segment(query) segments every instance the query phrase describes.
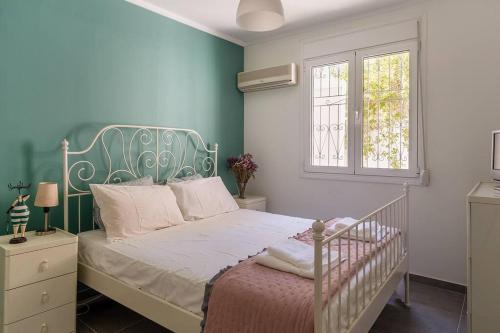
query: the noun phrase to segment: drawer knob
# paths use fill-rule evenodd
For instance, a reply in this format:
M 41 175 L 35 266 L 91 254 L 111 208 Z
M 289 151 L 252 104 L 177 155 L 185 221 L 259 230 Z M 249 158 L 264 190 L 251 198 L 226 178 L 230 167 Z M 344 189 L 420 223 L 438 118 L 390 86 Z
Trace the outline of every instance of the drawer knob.
M 41 326 L 41 330 L 40 331 L 41 333 L 45 333 L 48 332 L 48 325 L 45 323 L 44 322 Z
M 48 260 L 47 259 L 43 260 L 40 264 L 40 271 L 42 272 L 47 271 L 49 267 L 48 262 Z
M 44 291 L 43 291 L 41 295 L 41 299 L 42 303 L 47 303 L 49 300 L 49 296 L 48 292 Z

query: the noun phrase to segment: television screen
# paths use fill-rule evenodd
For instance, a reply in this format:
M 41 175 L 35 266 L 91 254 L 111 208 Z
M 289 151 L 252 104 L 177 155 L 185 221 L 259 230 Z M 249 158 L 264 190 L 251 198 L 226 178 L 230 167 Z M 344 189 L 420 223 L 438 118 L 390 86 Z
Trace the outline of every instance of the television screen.
M 493 159 L 493 164 L 492 166 L 493 170 L 500 170 L 500 132 L 497 132 L 493 134 L 493 156 L 492 161 Z

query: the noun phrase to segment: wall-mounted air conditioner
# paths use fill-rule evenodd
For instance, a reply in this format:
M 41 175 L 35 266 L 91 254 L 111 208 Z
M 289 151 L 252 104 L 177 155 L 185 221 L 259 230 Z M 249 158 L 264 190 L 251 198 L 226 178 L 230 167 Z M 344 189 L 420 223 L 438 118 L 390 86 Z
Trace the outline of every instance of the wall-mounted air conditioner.
M 238 88 L 243 92 L 249 92 L 291 86 L 297 84 L 297 67 L 295 63 L 257 70 L 238 73 Z

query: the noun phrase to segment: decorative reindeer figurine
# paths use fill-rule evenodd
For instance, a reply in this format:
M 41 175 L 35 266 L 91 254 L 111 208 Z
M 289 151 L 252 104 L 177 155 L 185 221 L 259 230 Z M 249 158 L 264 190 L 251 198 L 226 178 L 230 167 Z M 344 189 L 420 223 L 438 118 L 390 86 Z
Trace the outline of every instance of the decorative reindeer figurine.
M 15 187 L 10 182 L 8 186 L 9 190 L 18 190 L 18 195 L 7 211 L 10 216 L 10 221 L 12 225 L 14 236 L 9 242 L 12 244 L 22 243 L 27 241 L 25 234 L 26 228 L 29 218 L 30 211 L 26 203 L 30 196 L 27 194 L 22 196 L 21 191 L 24 189 L 29 189 L 31 186 L 31 184 L 25 185 L 20 181 Z M 19 231 L 21 232 L 21 236 L 18 236 Z

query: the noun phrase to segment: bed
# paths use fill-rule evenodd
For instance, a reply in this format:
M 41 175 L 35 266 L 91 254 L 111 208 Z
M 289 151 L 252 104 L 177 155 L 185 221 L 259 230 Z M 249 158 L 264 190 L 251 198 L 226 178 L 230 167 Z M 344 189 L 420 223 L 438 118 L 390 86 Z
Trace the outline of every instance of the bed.
M 79 237 L 79 254 L 78 277 L 79 281 L 169 329 L 176 332 L 200 332 L 200 323 L 203 319 L 202 305 L 205 295 L 205 286 L 220 270 L 256 254 L 274 242 L 288 238 L 310 229 L 315 252 L 315 263 L 320 262 L 323 255 L 337 249 L 346 259 L 341 265 L 354 274 L 342 277 L 342 269 L 327 268 L 325 273 L 321 264 L 315 264 L 312 302 L 314 332 L 367 332 L 402 279 L 406 286 L 405 301 L 408 305 L 408 188 L 405 184 L 402 195 L 359 220 L 352 226 L 329 236 L 325 235 L 323 222 L 243 209 L 190 223 L 172 227 L 113 243 L 107 242 L 104 231 L 90 227 L 82 228 L 82 199 L 90 194 L 87 186 L 91 183 L 109 183 L 150 174 L 158 181 L 182 175 L 202 174 L 205 178 L 217 175 L 217 144 L 211 150 L 194 130 L 148 126 L 110 125 L 98 132 L 86 149 L 71 152 L 68 141 L 63 141 L 64 227 L 68 231 L 70 218 L 76 220 Z M 353 234 L 358 232 L 356 227 L 375 220 L 394 231 L 382 247 L 364 239 L 355 245 L 356 253 L 351 253 Z M 375 247 L 373 254 L 357 268 L 350 269 L 358 255 L 358 247 L 362 253 L 365 247 Z M 337 292 L 332 292 L 334 278 L 341 282 Z M 100 167 L 89 158 L 105 160 Z M 349 245 L 342 249 L 341 244 Z

